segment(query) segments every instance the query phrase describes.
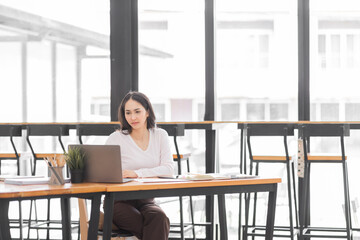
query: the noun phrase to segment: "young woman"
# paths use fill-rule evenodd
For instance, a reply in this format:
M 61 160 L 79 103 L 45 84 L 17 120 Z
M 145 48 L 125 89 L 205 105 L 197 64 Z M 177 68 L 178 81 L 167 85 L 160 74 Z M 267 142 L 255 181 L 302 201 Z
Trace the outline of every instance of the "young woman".
M 137 92 L 129 92 L 122 101 L 119 107 L 118 113 L 121 129 L 110 135 L 106 143 L 110 145 L 120 145 L 124 178 L 153 177 L 163 175 L 172 175 L 174 170 L 172 156 L 169 144 L 168 135 L 166 131 L 155 127 L 155 115 L 151 104 L 149 100 L 144 94 Z M 113 223 L 120 228 L 131 232 L 138 238 L 144 240 L 163 240 L 168 239 L 170 225 L 169 220 L 161 208 L 154 203 L 154 199 L 138 199 L 140 200 L 115 201 L 114 208 Z

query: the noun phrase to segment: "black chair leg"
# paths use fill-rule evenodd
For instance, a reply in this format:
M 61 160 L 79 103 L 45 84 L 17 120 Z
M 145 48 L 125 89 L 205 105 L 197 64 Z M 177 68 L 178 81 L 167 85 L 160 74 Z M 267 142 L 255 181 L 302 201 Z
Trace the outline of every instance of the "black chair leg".
M 242 193 L 240 193 L 239 196 L 239 212 L 238 216 L 239 216 L 238 233 L 238 240 L 241 240 L 241 232 L 242 226 L 241 228 L 242 224 L 242 216 L 241 218 L 242 210 Z
M 16 159 L 17 163 L 17 174 L 19 177 L 20 173 L 20 167 L 19 158 Z M 0 168 L 1 170 L 1 165 Z M 0 172 L 0 174 L 1 174 L 1 173 Z
M 292 210 L 293 210 L 292 206 L 292 202 L 291 195 L 292 197 L 291 190 L 291 178 L 290 163 L 288 162 L 286 163 L 287 177 L 287 181 L 288 195 L 289 213 L 290 232 L 290 238 L 293 240 L 294 238 L 294 231 L 293 218 L 293 214 Z
M 351 238 L 351 219 L 350 204 L 348 180 L 347 170 L 347 166 L 345 161 L 344 160 L 342 164 L 343 166 L 343 173 L 344 191 L 345 210 L 345 213 L 346 227 L 347 239 L 350 240 Z
M 34 203 L 35 218 L 35 222 L 38 223 L 38 219 L 37 212 L 36 202 L 35 200 L 31 200 L 30 203 L 30 211 L 28 223 L 28 232 L 27 239 L 30 239 L 31 222 L 32 220 L 32 207 Z M 39 229 L 36 229 L 37 235 L 37 239 L 39 239 Z
M 21 240 L 23 240 L 23 224 L 22 209 L 22 202 L 23 201 L 19 200 L 19 235 Z
M 257 193 L 258 192 L 254 193 L 254 202 L 253 206 L 254 204 L 253 211 L 253 221 L 252 225 L 255 226 L 256 226 L 256 212 L 257 208 L 256 210 L 257 206 Z M 256 163 L 255 174 L 257 177 L 259 174 L 259 163 Z M 252 236 L 252 240 L 255 240 L 255 236 Z
M 183 198 L 181 197 L 179 197 L 180 207 L 180 239 L 184 240 L 184 226 L 183 211 Z
M 37 159 L 34 159 L 34 165 L 32 175 L 35 176 L 36 174 L 36 165 Z
M 295 171 L 294 162 L 292 162 L 292 171 L 293 187 L 293 194 L 294 200 L 295 212 L 296 228 L 300 227 L 299 226 L 299 222 L 298 209 L 297 199 L 296 190 Z
M 196 240 L 196 234 L 195 227 L 194 216 L 193 203 L 192 196 L 188 197 L 190 198 L 190 211 L 192 227 L 193 239 Z M 187 171 L 190 172 L 190 166 L 189 159 L 188 157 L 186 161 L 187 163 Z
M 307 163 L 307 167 L 306 184 L 306 189 L 305 208 L 305 226 L 307 229 L 310 225 L 310 176 L 311 164 L 309 163 Z M 306 237 L 303 239 L 307 240 L 310 240 L 310 237 Z M 311 233 L 310 229 L 309 231 L 308 229 L 308 233 Z
M 245 193 L 245 224 L 243 228 L 243 240 L 247 240 L 248 234 L 248 225 L 249 215 L 250 199 L 250 193 Z
M 50 228 L 49 230 L 50 224 L 50 213 L 51 205 L 50 207 L 51 203 L 50 205 L 50 199 L 48 199 L 47 202 L 47 235 L 46 239 L 49 240 L 50 238 Z
M 251 197 L 251 193 L 245 193 L 245 225 L 243 229 L 243 239 L 247 239 L 247 234 L 249 223 L 250 207 Z M 250 162 L 250 170 L 249 174 L 252 175 L 253 169 L 253 162 Z
M 27 239 L 30 239 L 30 232 L 31 226 L 32 212 L 33 200 L 31 200 L 30 203 L 30 209 L 28 223 L 28 228 Z
M 300 219 L 299 217 L 300 222 L 299 235 L 299 240 L 304 240 L 304 236 L 303 236 L 305 229 L 306 215 L 306 208 L 307 190 L 307 175 L 309 174 L 307 170 L 307 162 L 305 162 L 304 167 L 304 176 L 302 179 L 302 185 L 300 189 L 299 187 L 299 191 L 301 191 L 300 198 L 300 203 L 299 207 L 300 213 Z

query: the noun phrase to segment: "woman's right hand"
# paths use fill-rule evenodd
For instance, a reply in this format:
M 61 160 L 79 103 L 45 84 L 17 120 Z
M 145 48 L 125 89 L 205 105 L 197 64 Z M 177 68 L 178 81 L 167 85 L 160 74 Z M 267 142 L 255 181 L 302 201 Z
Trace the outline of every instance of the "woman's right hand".
M 123 170 L 122 175 L 123 173 L 123 178 L 136 178 L 139 176 L 134 172 L 136 171 L 130 170 Z

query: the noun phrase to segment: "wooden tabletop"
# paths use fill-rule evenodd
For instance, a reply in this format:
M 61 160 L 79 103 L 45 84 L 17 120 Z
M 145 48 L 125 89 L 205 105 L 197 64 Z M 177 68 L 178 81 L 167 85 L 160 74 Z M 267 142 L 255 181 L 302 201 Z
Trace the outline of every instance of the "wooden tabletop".
M 201 181 L 171 182 L 166 182 L 144 183 L 135 181 L 119 184 L 84 183 L 76 184 L 68 183 L 60 186 L 56 185 L 41 184 L 37 185 L 17 185 L 0 183 L 0 198 L 20 198 L 42 196 L 70 194 L 92 193 L 101 192 L 113 192 L 134 191 L 147 190 L 170 189 L 190 188 L 203 187 L 226 186 L 251 185 L 280 183 L 282 178 L 256 178 L 252 179 L 243 179 L 223 180 Z
M 99 192 L 106 192 L 106 184 L 88 183 L 74 184 L 68 183 L 64 185 L 50 185 L 46 184 L 32 185 L 22 185 L 4 184 L 2 181 L 0 184 L 0 198 L 20 198 L 42 196 L 58 195 L 67 194 L 94 193 Z
M 222 180 L 200 181 L 193 181 L 175 182 L 147 183 L 138 182 L 134 181 L 122 184 L 107 184 L 107 192 L 113 192 L 132 191 L 147 190 L 170 189 L 190 188 L 203 187 L 226 186 L 250 185 L 263 184 L 267 184 L 280 183 L 282 178 L 255 178 L 251 179 L 242 179 Z

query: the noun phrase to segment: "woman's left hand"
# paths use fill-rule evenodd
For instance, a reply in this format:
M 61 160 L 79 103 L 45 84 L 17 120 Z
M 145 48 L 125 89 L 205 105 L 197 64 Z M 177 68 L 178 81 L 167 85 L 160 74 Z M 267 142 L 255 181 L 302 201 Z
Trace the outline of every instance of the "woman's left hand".
M 139 176 L 134 172 L 136 171 L 130 170 L 123 170 L 123 178 L 136 178 Z

